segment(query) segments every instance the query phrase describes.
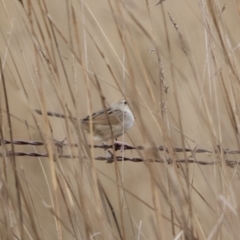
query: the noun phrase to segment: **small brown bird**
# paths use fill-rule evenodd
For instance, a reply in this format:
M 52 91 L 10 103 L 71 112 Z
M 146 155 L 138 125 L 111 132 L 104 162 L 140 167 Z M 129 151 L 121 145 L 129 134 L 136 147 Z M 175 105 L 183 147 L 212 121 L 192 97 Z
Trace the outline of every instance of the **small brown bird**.
M 93 133 L 93 137 L 95 141 L 105 141 L 112 138 L 112 134 L 114 139 L 120 136 L 130 128 L 134 125 L 134 118 L 133 114 L 128 105 L 127 101 L 123 99 L 116 102 L 106 109 L 100 110 L 86 117 L 81 120 L 83 125 L 84 130 L 88 133 L 90 133 L 90 118 L 92 119 Z M 47 115 L 52 116 L 64 118 L 66 117 L 62 114 L 47 112 Z M 35 110 L 38 114 L 42 114 L 42 110 Z

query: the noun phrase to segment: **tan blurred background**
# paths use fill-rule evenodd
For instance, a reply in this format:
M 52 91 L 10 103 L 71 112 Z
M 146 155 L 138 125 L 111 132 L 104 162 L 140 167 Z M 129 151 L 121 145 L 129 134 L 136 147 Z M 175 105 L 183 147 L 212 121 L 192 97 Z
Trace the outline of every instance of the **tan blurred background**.
M 139 116 L 143 121 L 156 145 L 163 145 L 165 141 L 146 107 L 156 113 L 161 111 L 160 101 L 163 96 L 166 100 L 167 117 L 170 123 L 170 133 L 172 146 L 182 147 L 177 103 L 178 101 L 183 133 L 188 138 L 186 147 L 198 147 L 214 150 L 212 136 L 213 132 L 225 148 L 235 149 L 239 147 L 220 82 L 219 72 L 230 81 L 229 68 L 225 60 L 216 32 L 211 35 L 208 31 L 204 11 L 208 11 L 204 1 L 179 1 L 167 0 L 163 4 L 155 6 L 155 1 L 148 2 L 152 22 L 151 26 L 145 1 L 125 1 L 128 10 L 121 9 L 123 15 L 118 12 L 118 4 L 111 0 L 118 23 L 125 36 L 127 54 L 125 53 L 108 1 L 46 1 L 48 12 L 44 17 L 49 17 L 69 42 L 69 34 L 74 35 L 74 29 L 68 26 L 67 8 L 72 4 L 78 22 L 79 40 L 81 52 L 77 46 L 75 37 L 72 38 L 74 51 L 79 54 L 86 69 L 97 74 L 104 95 L 109 105 L 122 97 L 112 76 L 99 52 L 88 34 L 88 30 L 104 54 L 120 85 L 130 101 L 138 102 L 141 114 L 137 116 L 136 123 L 128 133 L 134 144 L 138 145 L 149 146 L 150 142 L 145 140 L 139 128 Z M 9 0 L 0 2 L 0 25 L 1 29 L 0 52 L 7 88 L 13 127 L 13 137 L 17 140 L 42 140 L 33 119 L 31 109 L 40 108 L 39 89 L 43 91 L 46 107 L 48 111 L 62 112 L 57 95 L 52 84 L 59 81 L 62 97 L 75 117 L 82 118 L 88 114 L 88 87 L 92 100 L 93 112 L 103 107 L 93 78 L 85 79 L 82 68 L 62 39 L 56 34 L 62 60 L 76 103 L 76 111 L 73 103 L 64 72 L 55 47 L 54 49 L 58 71 L 57 78 L 51 76 L 41 52 L 46 52 L 45 45 L 51 50 L 51 44 L 47 32 L 37 31 L 39 24 L 44 30 L 44 22 L 38 1 L 23 1 L 24 7 L 17 1 Z M 215 196 L 225 191 L 218 184 L 218 172 L 214 166 L 190 165 L 191 182 L 200 194 L 192 193 L 193 202 L 204 232 L 207 237 L 215 225 L 218 218 L 218 200 Z M 56 239 L 56 231 L 53 218 L 46 205 L 50 204 L 49 190 L 43 173 L 45 169 L 47 178 L 51 176 L 48 158 L 17 157 L 19 173 L 24 173 L 30 189 L 39 219 L 48 236 L 46 239 Z M 124 187 L 130 192 L 152 206 L 153 200 L 149 171 L 144 163 L 119 162 Z M 225 28 L 220 30 L 228 35 L 227 49 L 230 53 L 234 52 L 233 60 L 237 71 L 239 53 L 238 46 L 240 38 L 238 1 L 217 1 L 220 9 L 226 4 L 226 8 L 218 18 Z M 157 239 L 154 230 L 156 226 L 156 216 L 154 212 L 134 197 L 126 193 L 127 203 L 135 228 L 141 225 L 141 229 L 144 235 L 141 239 Z M 104 161 L 95 161 L 96 168 L 100 170 L 99 177 L 113 205 L 118 210 L 117 190 L 116 185 L 111 179 L 116 180 L 114 164 L 108 164 Z M 156 41 L 162 62 L 165 83 L 169 88 L 168 93 L 160 97 L 159 84 L 159 68 L 154 44 L 128 14 L 129 10 L 141 25 Z M 66 127 L 63 119 L 50 118 L 54 139 L 61 141 L 66 137 Z M 78 166 L 77 160 L 61 159 L 62 167 L 73 183 Z M 161 176 L 161 181 L 166 181 L 173 167 L 162 164 L 154 164 L 155 171 Z M 180 183 L 175 179 L 173 197 L 176 209 L 183 207 Z M 145 78 L 142 71 L 144 67 L 158 105 L 154 107 L 146 87 Z M 125 206 L 124 214 L 127 239 L 133 239 L 127 207 Z M 163 219 L 164 227 L 162 239 L 173 239 L 169 220 Z M 44 147 L 17 146 L 15 151 L 34 152 L 45 152 Z M 239 199 L 238 192 L 234 192 L 239 178 L 234 174 L 230 198 L 235 195 L 235 199 Z M 6 115 L 3 114 L 3 131 L 6 139 L 10 139 Z M 182 49 L 182 43 L 178 33 L 174 27 L 168 13 L 176 23 L 181 33 L 186 53 Z M 215 48 L 216 67 L 209 55 L 209 47 Z M 214 160 L 213 155 L 201 154 L 198 158 L 205 161 Z M 44 133 L 44 119 L 40 116 L 35 117 Z M 3 93 L 1 84 L 1 109 L 6 110 Z M 166 200 L 159 190 L 158 198 L 163 207 Z M 210 214 L 208 206 L 200 196 L 204 196 L 208 204 L 217 211 Z M 160 212 L 169 217 L 169 208 L 166 203 L 166 208 L 162 208 Z M 105 156 L 104 150 L 95 150 L 95 156 Z M 135 150 L 125 153 L 131 157 L 139 156 Z M 232 176 L 234 169 L 226 168 L 226 176 Z M 134 86 L 127 73 L 123 69 L 124 65 L 134 80 Z M 132 143 L 126 134 L 121 140 Z M 9 178 L 11 188 L 14 189 L 13 179 Z M 210 46 L 210 35 L 216 45 Z M 143 66 L 139 66 L 136 59 L 142 60 Z M 45 43 L 41 40 L 41 34 L 45 35 Z M 28 15 L 30 8 L 36 12 Z M 34 25 L 34 34 L 29 33 Z M 41 45 L 41 50 L 37 50 L 36 45 Z M 145 104 L 136 89 L 142 94 Z M 168 40 L 170 45 L 170 53 L 168 49 Z M 210 118 L 213 124 L 209 127 Z M 37 22 L 34 14 L 39 17 Z M 233 205 L 238 206 L 237 200 Z M 27 93 L 27 100 L 23 88 Z M 11 177 L 11 167 L 9 171 Z

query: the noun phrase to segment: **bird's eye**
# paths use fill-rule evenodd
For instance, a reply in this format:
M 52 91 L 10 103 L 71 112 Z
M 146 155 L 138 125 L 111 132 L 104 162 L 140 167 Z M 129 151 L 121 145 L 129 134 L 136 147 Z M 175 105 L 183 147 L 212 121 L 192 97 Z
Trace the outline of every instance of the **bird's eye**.
M 127 101 L 125 99 L 124 104 L 127 105 Z

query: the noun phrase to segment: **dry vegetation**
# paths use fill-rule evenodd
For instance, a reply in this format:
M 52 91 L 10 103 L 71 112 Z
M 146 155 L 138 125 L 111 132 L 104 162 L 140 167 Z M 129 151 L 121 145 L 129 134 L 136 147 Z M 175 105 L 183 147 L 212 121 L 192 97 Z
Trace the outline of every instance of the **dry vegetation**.
M 238 163 L 240 151 L 240 75 L 239 71 L 240 7 L 238 1 L 202 0 L 168 0 L 157 4 L 153 1 L 127 0 L 120 1 L 108 0 L 64 0 L 1 0 L 0 5 L 0 70 L 1 74 L 0 91 L 0 129 L 1 147 L 0 170 L 0 239 L 79 239 L 102 240 L 113 239 L 135 240 L 156 239 L 239 239 L 240 210 L 239 171 Z M 112 148 L 111 141 L 105 143 L 93 142 L 91 135 L 87 136 L 82 132 L 79 119 L 103 107 L 103 102 L 110 104 L 121 98 L 127 99 L 136 118 L 134 127 L 117 140 L 128 143 L 124 150 L 120 145 Z M 62 113 L 69 118 L 47 117 L 46 111 Z M 37 115 L 32 109 L 40 109 L 44 112 L 43 116 Z

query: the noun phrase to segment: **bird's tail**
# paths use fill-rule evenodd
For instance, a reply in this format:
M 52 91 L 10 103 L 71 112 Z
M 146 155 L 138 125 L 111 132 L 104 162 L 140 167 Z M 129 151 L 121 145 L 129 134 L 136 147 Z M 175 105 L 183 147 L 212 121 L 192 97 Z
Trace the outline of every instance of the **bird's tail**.
M 52 116 L 60 118 L 65 118 L 67 117 L 63 114 L 51 112 L 46 112 L 48 116 Z M 35 112 L 41 115 L 43 115 L 43 112 L 41 110 L 35 109 L 34 110 Z

